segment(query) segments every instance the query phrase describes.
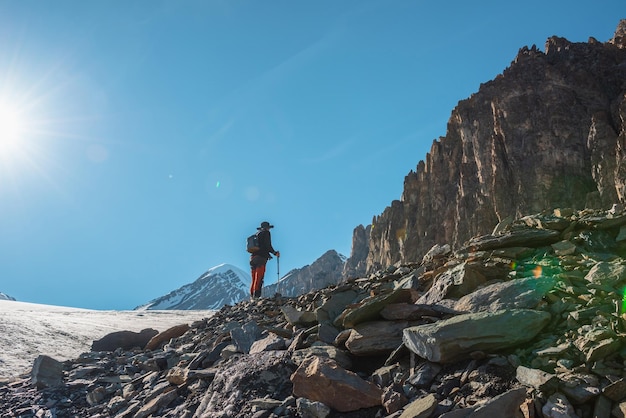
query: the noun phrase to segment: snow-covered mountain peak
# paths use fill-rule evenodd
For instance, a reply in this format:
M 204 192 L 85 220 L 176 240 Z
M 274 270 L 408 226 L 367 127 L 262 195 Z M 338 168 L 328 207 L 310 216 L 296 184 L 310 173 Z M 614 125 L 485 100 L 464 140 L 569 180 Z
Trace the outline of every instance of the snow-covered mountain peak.
M 211 274 L 226 274 L 224 275 L 234 274 L 238 276 L 240 280 L 245 281 L 243 282 L 250 286 L 251 280 L 250 274 L 239 268 L 230 264 L 224 263 L 211 268 L 204 275 Z
M 4 293 L 0 292 L 0 300 L 4 300 L 15 301 L 16 299 Z
M 153 300 L 134 309 L 137 310 L 171 310 L 208 309 L 219 309 L 226 304 L 234 305 L 249 295 L 250 275 L 238 267 L 228 264 L 221 264 L 208 270 L 192 283 L 183 286 L 166 295 Z

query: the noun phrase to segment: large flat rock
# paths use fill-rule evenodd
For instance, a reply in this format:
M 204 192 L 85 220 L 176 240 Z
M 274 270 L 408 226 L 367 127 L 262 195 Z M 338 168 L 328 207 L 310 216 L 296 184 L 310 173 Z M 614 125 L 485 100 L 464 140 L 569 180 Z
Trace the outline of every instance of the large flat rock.
M 551 315 L 546 312 L 527 309 L 503 310 L 491 313 L 487 312 L 465 314 L 431 324 L 421 325 L 406 328 L 403 332 L 403 342 L 410 350 L 419 356 L 433 362 L 446 363 L 461 359 L 476 351 L 493 352 L 520 344 L 532 340 L 551 319 Z

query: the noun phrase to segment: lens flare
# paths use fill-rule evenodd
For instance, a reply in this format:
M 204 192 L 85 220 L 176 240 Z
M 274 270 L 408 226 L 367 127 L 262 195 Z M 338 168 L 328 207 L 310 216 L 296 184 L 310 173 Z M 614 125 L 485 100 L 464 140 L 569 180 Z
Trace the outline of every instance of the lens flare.
M 622 302 L 621 313 L 626 313 L 626 286 L 623 290 Z
M 510 263 L 510 266 L 511 270 L 516 270 L 518 265 L 517 262 L 514 261 Z
M 533 276 L 537 279 L 541 277 L 542 273 L 542 267 L 539 265 L 537 265 L 533 270 Z

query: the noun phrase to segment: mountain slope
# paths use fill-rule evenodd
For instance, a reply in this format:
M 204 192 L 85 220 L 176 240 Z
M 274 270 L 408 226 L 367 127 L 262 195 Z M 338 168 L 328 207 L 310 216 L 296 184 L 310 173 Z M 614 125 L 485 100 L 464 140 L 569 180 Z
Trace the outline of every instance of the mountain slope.
M 297 269 L 293 269 L 280 279 L 280 282 L 267 286 L 263 287 L 263 295 L 267 297 L 272 297 L 276 292 L 288 297 L 298 296 L 305 293 L 339 283 L 341 280 L 346 258 L 334 250 L 329 250 L 310 265 Z
M 247 297 L 249 293 L 250 279 L 248 274 L 239 268 L 228 264 L 222 264 L 210 269 L 193 282 L 177 289 L 164 296 L 155 299 L 143 305 L 137 307 L 136 310 L 179 310 L 202 309 L 219 309 L 226 304 L 233 305 Z

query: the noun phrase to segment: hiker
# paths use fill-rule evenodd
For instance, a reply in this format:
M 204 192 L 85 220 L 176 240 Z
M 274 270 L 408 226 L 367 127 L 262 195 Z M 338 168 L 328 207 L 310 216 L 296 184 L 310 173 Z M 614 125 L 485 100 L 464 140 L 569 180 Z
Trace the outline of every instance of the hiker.
M 258 245 L 258 250 L 251 253 L 250 261 L 252 278 L 252 282 L 250 290 L 251 298 L 259 298 L 261 294 L 267 261 L 272 258 L 270 254 L 274 254 L 276 257 L 280 257 L 280 253 L 272 247 L 270 229 L 275 227 L 265 220 L 257 229 Z

